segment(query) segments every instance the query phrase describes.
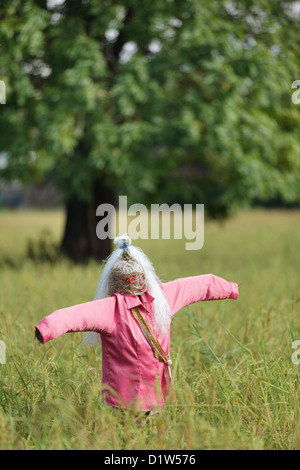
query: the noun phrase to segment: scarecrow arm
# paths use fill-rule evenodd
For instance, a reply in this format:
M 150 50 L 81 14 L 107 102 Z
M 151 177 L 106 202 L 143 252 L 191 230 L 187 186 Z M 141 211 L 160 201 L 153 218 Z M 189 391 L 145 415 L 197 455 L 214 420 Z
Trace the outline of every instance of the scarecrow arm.
M 107 298 L 85 303 L 57 310 L 40 321 L 40 322 L 35 328 L 35 335 L 39 342 L 43 343 L 56 338 L 68 332 L 91 331 L 101 332 L 105 334 L 110 334 L 114 331 L 115 325 L 115 305 L 116 301 L 114 296 Z
M 179 279 L 163 284 L 162 286 L 171 309 L 172 315 L 174 314 L 184 307 L 199 301 L 229 299 L 238 299 L 238 284 L 225 280 L 212 274 L 203 275 L 188 277 Z

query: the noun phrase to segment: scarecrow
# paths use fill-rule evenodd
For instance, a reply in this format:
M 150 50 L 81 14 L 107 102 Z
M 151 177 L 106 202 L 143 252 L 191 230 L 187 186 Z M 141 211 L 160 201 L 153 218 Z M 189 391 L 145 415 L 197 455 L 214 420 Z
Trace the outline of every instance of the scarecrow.
M 151 414 L 162 409 L 172 383 L 171 361 L 169 357 L 171 319 L 174 314 L 183 308 L 195 302 L 202 301 L 238 298 L 238 285 L 211 274 L 207 274 L 177 279 L 169 282 L 161 282 L 156 273 L 150 260 L 140 248 L 131 245 L 131 240 L 126 234 L 115 238 L 114 242 L 117 247 L 105 262 L 93 301 L 57 310 L 43 319 L 35 328 L 36 338 L 43 344 L 69 332 L 87 332 L 84 343 L 97 345 L 100 341 L 102 348 L 102 374 L 103 392 L 106 403 L 110 406 L 125 409 L 131 408 Z

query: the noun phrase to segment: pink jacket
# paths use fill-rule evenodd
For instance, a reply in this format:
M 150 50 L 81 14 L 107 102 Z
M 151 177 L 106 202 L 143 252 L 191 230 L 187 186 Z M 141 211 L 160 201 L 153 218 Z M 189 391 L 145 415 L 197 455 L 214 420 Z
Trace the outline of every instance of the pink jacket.
M 96 331 L 101 334 L 102 346 L 102 380 L 106 402 L 112 406 L 126 408 L 136 406 L 141 410 L 146 411 L 163 407 L 166 387 L 164 369 L 165 365 L 157 360 L 154 356 L 152 350 L 142 332 L 130 309 L 138 305 L 154 332 L 151 304 L 154 299 L 147 292 L 140 297 L 120 294 L 114 294 L 108 298 L 89 302 L 58 310 L 43 319 L 36 327 L 40 332 L 43 338 L 43 344 L 68 332 L 91 331 Z M 211 274 L 207 274 L 179 279 L 161 284 L 173 315 L 184 307 L 198 301 L 238 298 L 238 285 Z M 167 355 L 169 354 L 170 336 L 170 330 L 164 338 L 157 334 L 157 338 Z M 157 382 L 160 386 L 160 391 L 157 390 Z

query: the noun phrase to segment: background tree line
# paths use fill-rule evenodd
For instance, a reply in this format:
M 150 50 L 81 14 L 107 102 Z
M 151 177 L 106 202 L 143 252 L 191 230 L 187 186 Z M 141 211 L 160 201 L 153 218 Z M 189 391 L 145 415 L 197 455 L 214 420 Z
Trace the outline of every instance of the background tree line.
M 300 204 L 300 149 L 298 138 L 300 127 L 300 110 L 291 100 L 293 80 L 300 78 L 299 63 L 299 2 L 254 0 L 225 1 L 173 0 L 78 1 L 2 0 L 0 7 L 0 79 L 6 83 L 6 104 L 0 107 L 0 150 L 2 157 L 0 177 L 5 180 L 40 181 L 51 177 L 62 194 L 66 210 L 66 223 L 62 249 L 76 261 L 92 256 L 103 258 L 110 252 L 110 240 L 99 241 L 96 236 L 96 207 L 105 202 L 116 204 L 119 194 L 128 194 L 129 201 L 147 203 L 204 203 L 208 216 L 226 218 L 235 208 L 258 201 Z

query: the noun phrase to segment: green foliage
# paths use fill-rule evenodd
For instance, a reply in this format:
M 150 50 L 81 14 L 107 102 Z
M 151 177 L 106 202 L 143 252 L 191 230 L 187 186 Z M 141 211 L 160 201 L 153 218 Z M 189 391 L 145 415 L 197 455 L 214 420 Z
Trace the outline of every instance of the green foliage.
M 292 10 L 293 2 L 278 0 L 271 2 L 256 0 L 200 2 L 196 0 L 145 1 L 67 2 L 52 7 L 38 0 L 2 1 L 0 23 L 0 43 L 1 51 L 0 78 L 7 84 L 7 104 L 1 107 L 0 126 L 1 150 L 8 152 L 8 166 L 0 170 L 3 178 L 39 179 L 50 172 L 67 199 L 75 195 L 86 200 L 91 199 L 94 180 L 103 178 L 121 194 L 127 193 L 134 201 L 202 202 L 211 215 L 224 215 L 237 205 L 275 198 L 288 202 L 300 202 L 300 155 L 298 137 L 300 124 L 299 109 L 291 100 L 291 83 L 298 78 L 299 18 Z

